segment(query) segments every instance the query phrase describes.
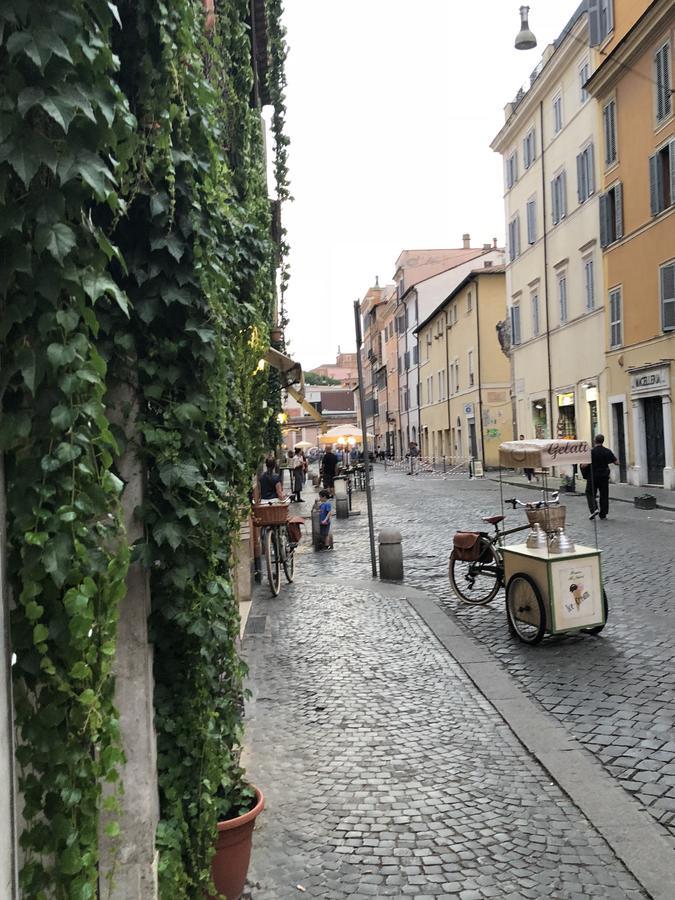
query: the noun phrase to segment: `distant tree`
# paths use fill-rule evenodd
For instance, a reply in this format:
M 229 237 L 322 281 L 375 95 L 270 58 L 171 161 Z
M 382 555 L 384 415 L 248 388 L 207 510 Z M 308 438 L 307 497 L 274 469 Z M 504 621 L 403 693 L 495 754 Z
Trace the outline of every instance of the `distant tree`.
M 306 372 L 304 375 L 304 380 L 307 385 L 320 385 L 333 386 L 341 384 L 340 381 L 331 377 L 310 372 Z

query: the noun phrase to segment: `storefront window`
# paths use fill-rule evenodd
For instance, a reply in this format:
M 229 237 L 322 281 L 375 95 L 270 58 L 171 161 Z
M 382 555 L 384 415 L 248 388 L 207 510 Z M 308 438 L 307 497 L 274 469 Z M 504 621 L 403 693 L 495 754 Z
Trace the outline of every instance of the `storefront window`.
M 574 393 L 559 394 L 557 398 L 558 406 L 558 417 L 556 435 L 558 439 L 576 439 L 576 424 L 574 398 Z
M 535 437 L 538 439 L 544 439 L 548 436 L 547 431 L 546 404 L 544 399 L 540 399 L 532 402 L 532 417 Z

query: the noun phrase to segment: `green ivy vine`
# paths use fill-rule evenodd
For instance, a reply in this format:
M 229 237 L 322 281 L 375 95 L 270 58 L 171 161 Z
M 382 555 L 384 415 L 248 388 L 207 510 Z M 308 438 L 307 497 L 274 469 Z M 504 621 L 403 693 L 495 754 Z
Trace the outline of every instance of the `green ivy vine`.
M 27 897 L 84 900 L 97 896 L 99 816 L 104 805 L 115 814 L 120 789 L 103 792 L 104 783 L 116 785 L 122 756 L 112 674 L 119 600 L 123 595 L 131 551 L 150 570 L 161 822 L 157 833 L 162 898 L 202 898 L 208 884 L 216 820 L 251 802 L 239 763 L 243 665 L 236 652 L 239 622 L 230 573 L 252 469 L 276 435 L 280 393 L 270 373 L 258 370 L 274 313 L 278 248 L 273 246 L 260 113 L 251 107 L 252 77 L 248 0 L 219 0 L 216 29 L 206 36 L 200 0 L 121 0 L 73 0 L 66 8 L 55 0 L 2 0 L 0 15 L 0 384 L 8 501 L 9 576 L 14 600 L 12 631 L 20 785 L 24 802 L 22 889 Z M 280 0 L 268 0 L 271 94 L 274 99 L 277 195 L 287 200 L 287 143 L 283 133 L 283 36 Z M 130 549 L 124 534 L 116 460 L 126 449 L 141 455 L 146 478 L 144 503 L 138 510 L 146 538 Z M 135 433 L 129 446 L 111 401 L 121 385 L 135 397 Z M 113 815 L 106 828 L 113 838 L 119 829 Z

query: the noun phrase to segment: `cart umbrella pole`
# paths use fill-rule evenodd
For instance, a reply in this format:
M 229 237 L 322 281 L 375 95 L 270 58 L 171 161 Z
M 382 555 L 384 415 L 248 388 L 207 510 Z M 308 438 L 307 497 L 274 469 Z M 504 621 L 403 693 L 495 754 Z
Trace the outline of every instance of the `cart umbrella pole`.
M 354 303 L 354 309 L 358 382 L 358 390 L 363 440 L 366 495 L 371 558 L 372 574 L 374 578 L 378 577 L 375 543 L 370 473 L 370 462 L 367 441 L 367 434 L 363 385 L 363 370 L 361 352 L 362 338 L 360 312 L 360 304 L 357 299 Z

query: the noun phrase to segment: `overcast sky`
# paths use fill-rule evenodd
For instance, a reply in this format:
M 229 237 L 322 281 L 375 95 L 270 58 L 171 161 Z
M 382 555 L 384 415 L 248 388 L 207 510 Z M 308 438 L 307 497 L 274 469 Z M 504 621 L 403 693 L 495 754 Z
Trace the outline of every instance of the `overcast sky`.
M 519 2 L 497 0 L 286 0 L 285 21 L 288 33 L 287 96 L 292 202 L 285 205 L 284 219 L 291 247 L 291 280 L 288 295 L 290 354 L 307 369 L 334 360 L 339 345 L 343 351 L 354 350 L 353 300 L 360 298 L 378 275 L 381 284 L 391 282 L 396 258 L 402 249 L 460 247 L 463 232 L 470 232 L 473 247 L 504 236 L 502 166 L 488 146 L 504 122 L 503 107 L 528 79 L 546 45 L 558 35 L 578 5 L 577 0 L 532 0 L 529 25 L 539 41 L 536 50 L 516 51 L 512 45 L 519 28 Z

